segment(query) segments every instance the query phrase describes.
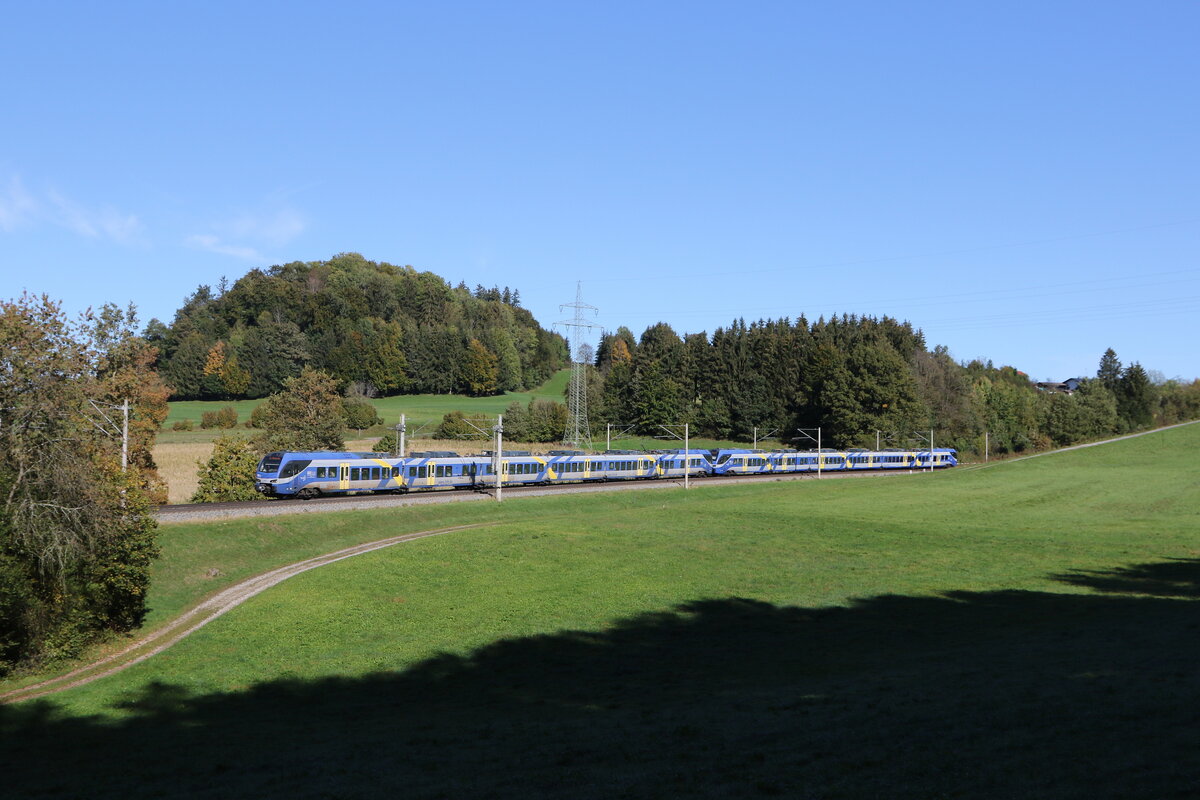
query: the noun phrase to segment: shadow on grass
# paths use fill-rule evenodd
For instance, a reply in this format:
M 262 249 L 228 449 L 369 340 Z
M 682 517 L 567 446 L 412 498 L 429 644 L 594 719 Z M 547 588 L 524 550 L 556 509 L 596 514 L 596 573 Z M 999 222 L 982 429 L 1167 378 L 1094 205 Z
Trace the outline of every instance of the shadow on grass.
M 15 797 L 746 797 L 1194 797 L 1200 795 L 1200 604 L 1200 561 L 1173 561 L 1097 573 L 1073 573 L 1062 580 L 1106 593 L 1085 595 L 1025 592 L 953 593 L 940 597 L 878 596 L 845 609 L 780 607 L 745 599 L 710 599 L 620 622 L 609 629 L 500 641 L 464 658 L 443 655 L 407 671 L 352 679 L 278 680 L 238 692 L 195 696 L 182 686 L 153 685 L 124 700 L 128 719 L 63 718 L 50 700 L 0 708 L 0 784 Z

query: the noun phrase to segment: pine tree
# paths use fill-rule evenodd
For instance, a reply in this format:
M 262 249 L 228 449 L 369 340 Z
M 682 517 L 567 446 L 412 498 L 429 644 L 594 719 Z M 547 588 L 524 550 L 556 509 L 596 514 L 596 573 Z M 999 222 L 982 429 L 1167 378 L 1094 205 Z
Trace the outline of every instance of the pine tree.
M 1122 366 L 1113 348 L 1108 348 L 1102 356 L 1097 373 L 1097 377 L 1102 385 L 1107 389 L 1115 393 L 1118 389 L 1122 373 Z

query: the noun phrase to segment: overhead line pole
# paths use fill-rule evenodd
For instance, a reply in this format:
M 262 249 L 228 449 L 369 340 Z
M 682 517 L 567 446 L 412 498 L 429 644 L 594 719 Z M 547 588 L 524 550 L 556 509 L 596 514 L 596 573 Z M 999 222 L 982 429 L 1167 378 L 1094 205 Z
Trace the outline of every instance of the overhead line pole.
M 822 429 L 819 427 L 815 428 L 801 428 L 796 431 L 802 435 L 796 439 L 806 438 L 810 441 L 814 441 L 818 444 L 817 451 L 817 477 L 820 478 L 823 466 L 823 459 L 821 439 L 822 439 Z M 816 430 L 816 435 L 815 440 L 811 432 Z
M 497 503 L 502 501 L 502 436 L 503 430 L 502 419 L 502 415 L 498 415 L 495 428 L 496 446 L 495 452 L 496 466 L 495 470 L 496 474 L 495 489 Z

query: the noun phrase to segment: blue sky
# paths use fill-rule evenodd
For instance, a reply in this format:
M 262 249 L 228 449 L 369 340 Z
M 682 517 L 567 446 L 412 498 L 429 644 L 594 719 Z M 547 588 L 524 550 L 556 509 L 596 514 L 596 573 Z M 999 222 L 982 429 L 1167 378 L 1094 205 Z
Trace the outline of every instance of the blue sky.
M 679 332 L 712 331 L 734 319 L 850 313 L 906 318 L 960 360 L 985 356 L 1041 379 L 1093 374 L 1105 348 L 1167 376 L 1200 377 L 1200 268 L 1199 49 L 1200 3 L 1043 2 L 542 3 L 58 2 L 12 4 L 6 11 L 0 59 L 4 83 L 0 137 L 0 296 L 48 292 L 73 313 L 104 302 L 136 303 L 143 320 L 170 317 L 194 287 L 287 261 L 324 259 L 344 250 L 437 273 L 455 283 L 512 286 L 543 325 L 568 317 L 577 282 L 608 328 L 668 322 Z

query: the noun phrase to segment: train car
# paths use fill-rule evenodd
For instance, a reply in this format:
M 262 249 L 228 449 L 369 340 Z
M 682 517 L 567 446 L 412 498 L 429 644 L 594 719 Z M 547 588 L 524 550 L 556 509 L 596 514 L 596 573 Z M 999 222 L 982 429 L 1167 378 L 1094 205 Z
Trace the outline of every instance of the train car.
M 707 476 L 712 474 L 712 452 L 708 450 L 689 450 L 680 449 L 674 450 L 659 451 L 656 455 L 654 477 L 667 479 L 674 478 L 682 478 L 685 474 L 693 476 Z
M 397 489 L 403 492 L 407 491 L 443 488 L 456 489 L 470 488 L 486 483 L 489 475 L 494 475 L 494 468 L 488 459 L 478 456 L 461 456 L 457 453 L 446 451 L 426 451 L 413 453 L 401 460 L 403 482 Z
M 293 496 L 305 498 L 327 494 L 366 491 L 394 491 L 403 488 L 403 460 L 391 458 L 381 453 L 327 452 L 274 452 L 266 455 L 256 467 L 256 490 L 267 496 Z
M 839 451 L 824 449 L 820 451 L 771 451 L 732 449 L 718 450 L 713 471 L 714 475 L 745 475 L 775 473 L 818 472 L 837 472 L 867 470 L 944 468 L 957 465 L 956 451 L 949 448 L 936 448 L 932 451 L 900 450 L 873 451 L 861 450 Z

